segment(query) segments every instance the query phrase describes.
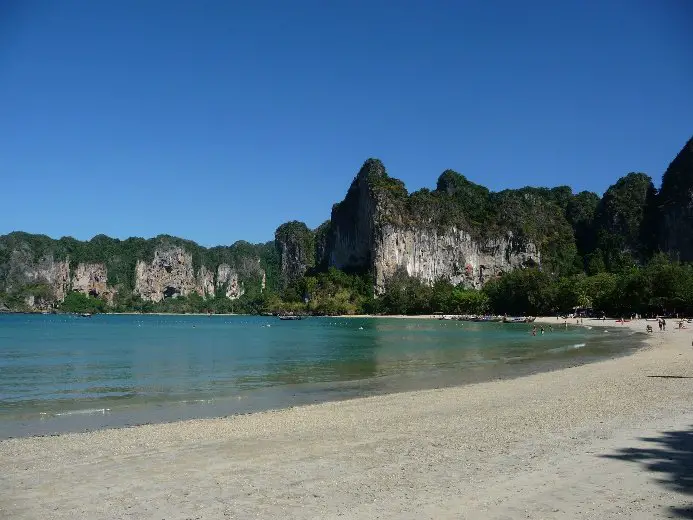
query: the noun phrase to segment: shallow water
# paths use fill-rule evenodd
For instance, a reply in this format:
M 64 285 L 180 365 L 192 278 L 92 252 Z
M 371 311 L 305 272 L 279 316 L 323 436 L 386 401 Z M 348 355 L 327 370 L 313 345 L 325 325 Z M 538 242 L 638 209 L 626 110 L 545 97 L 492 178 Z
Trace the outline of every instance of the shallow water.
M 91 318 L 63 315 L 0 315 L 0 438 L 241 413 L 315 402 L 415 389 L 455 385 L 501 377 L 511 377 L 628 352 L 639 343 L 619 332 L 608 334 L 601 330 L 572 327 L 532 337 L 526 324 L 477 323 L 415 319 L 351 318 L 310 318 L 299 321 L 282 321 L 272 317 L 226 316 L 95 316 Z

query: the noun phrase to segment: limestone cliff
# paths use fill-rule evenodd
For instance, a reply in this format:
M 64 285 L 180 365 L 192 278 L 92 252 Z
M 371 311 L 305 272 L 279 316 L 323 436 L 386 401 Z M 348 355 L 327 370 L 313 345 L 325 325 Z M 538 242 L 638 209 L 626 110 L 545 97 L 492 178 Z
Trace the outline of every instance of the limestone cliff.
M 660 244 L 663 250 L 683 261 L 693 261 L 693 138 L 691 138 L 671 163 L 663 176 L 662 185 L 657 202 L 661 212 L 661 219 L 659 228 Z
M 468 287 L 479 288 L 489 279 L 513 269 L 539 265 L 540 255 L 534 243 L 514 237 L 511 231 L 502 237 L 492 238 L 481 241 L 472 237 L 468 232 L 454 227 L 446 230 L 428 229 L 405 229 L 386 224 L 378 234 L 373 246 L 373 261 L 376 290 L 383 291 L 387 279 L 403 268 L 410 276 L 416 277 L 431 284 L 439 279 L 447 280 L 455 285 L 462 284 Z
M 238 272 L 227 264 L 218 265 L 216 286 L 226 297 L 232 300 L 237 299 L 245 293 L 244 287 L 240 284 Z
M 181 247 L 172 247 L 165 249 L 155 249 L 153 261 L 138 260 L 135 269 L 135 287 L 134 292 L 140 296 L 146 301 L 158 302 L 166 298 L 174 298 L 195 293 L 203 297 L 214 293 L 214 274 L 202 266 L 195 275 L 192 254 Z
M 174 298 L 195 293 L 204 298 L 213 297 L 219 292 L 231 300 L 237 299 L 245 293 L 245 289 L 240 279 L 238 271 L 228 264 L 221 264 L 216 268 L 216 273 L 205 266 L 201 266 L 195 273 L 192 254 L 179 246 L 167 249 L 156 249 L 151 263 L 141 260 L 137 262 L 135 280 L 135 293 L 141 296 L 145 301 L 159 302 L 167 298 Z M 264 278 L 264 271 L 257 265 L 251 266 Z
M 269 285 L 273 290 L 278 284 L 278 257 L 273 243 L 255 244 L 240 241 L 230 246 L 203 248 L 193 242 L 165 235 L 152 239 L 132 238 L 120 240 L 101 235 L 83 243 L 67 236 L 57 240 L 46 236 L 15 232 L 0 237 L 0 303 L 17 310 L 53 308 L 64 300 L 69 292 L 76 291 L 102 300 L 123 310 L 139 309 L 136 296 L 147 302 L 161 302 L 166 299 L 196 294 L 205 299 L 213 299 L 217 296 L 234 300 L 244 295 L 255 298 Z M 218 300 L 213 309 L 229 310 Z M 196 308 L 194 303 L 181 310 Z
M 79 263 L 76 268 L 71 280 L 71 289 L 97 298 L 101 298 L 108 303 L 112 303 L 116 292 L 114 288 L 108 286 L 108 279 L 106 265 L 99 263 Z
M 57 261 L 51 256 L 45 256 L 32 266 L 27 268 L 24 274 L 29 283 L 42 284 L 46 284 L 51 288 L 53 298 L 58 301 L 62 301 L 70 289 L 71 281 L 69 265 L 69 261 Z
M 376 292 L 382 293 L 387 281 L 396 271 L 404 269 L 409 275 L 430 283 L 442 279 L 472 287 L 480 287 L 488 278 L 512 269 L 540 264 L 541 255 L 536 244 L 526 236 L 508 229 L 489 233 L 486 237 L 457 225 L 443 225 L 432 207 L 421 206 L 422 211 L 413 211 L 402 183 L 389 177 L 380 161 L 370 160 L 365 163 L 352 184 L 344 200 L 333 208 L 328 243 L 329 264 L 340 269 L 356 271 L 371 270 L 374 276 Z M 452 195 L 448 192 L 440 197 Z
M 281 281 L 284 286 L 304 275 L 308 269 L 315 265 L 315 233 L 307 227 L 305 223 L 296 221 L 292 221 L 281 225 L 277 229 L 275 233 L 275 244 L 279 253 L 280 257 Z
M 24 290 L 23 301 L 28 308 L 44 309 L 52 307 L 55 303 L 63 301 L 70 290 L 101 298 L 110 303 L 113 299 L 116 291 L 107 285 L 107 272 L 104 264 L 80 263 L 71 271 L 69 258 L 58 260 L 51 254 L 46 254 L 37 259 L 27 248 L 21 248 L 12 251 L 9 255 L 10 259 L 4 267 L 4 291 L 9 292 Z
M 197 274 L 195 292 L 203 298 L 214 297 L 215 293 L 215 275 L 214 271 L 209 269 L 205 266 L 201 266 Z

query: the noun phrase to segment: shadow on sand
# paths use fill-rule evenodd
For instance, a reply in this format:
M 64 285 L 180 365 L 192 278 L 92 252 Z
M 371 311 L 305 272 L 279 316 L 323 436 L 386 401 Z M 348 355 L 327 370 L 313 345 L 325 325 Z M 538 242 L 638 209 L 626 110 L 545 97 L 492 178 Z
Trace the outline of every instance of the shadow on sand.
M 670 490 L 686 495 L 693 495 L 693 425 L 690 430 L 663 432 L 659 437 L 646 437 L 639 439 L 652 445 L 644 448 L 625 448 L 612 455 L 606 455 L 603 457 L 632 462 L 639 462 L 644 469 L 658 474 L 657 482 Z M 670 513 L 678 518 L 693 519 L 693 504 L 689 504 L 687 507 L 679 508 L 670 507 Z

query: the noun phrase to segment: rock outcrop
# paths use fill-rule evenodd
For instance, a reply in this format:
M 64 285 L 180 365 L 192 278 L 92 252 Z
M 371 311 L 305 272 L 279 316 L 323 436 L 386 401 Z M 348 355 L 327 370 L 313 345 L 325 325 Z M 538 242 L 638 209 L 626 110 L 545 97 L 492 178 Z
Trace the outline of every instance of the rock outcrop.
M 70 289 L 71 284 L 69 260 L 56 260 L 52 254 L 47 254 L 37 259 L 32 251 L 25 248 L 19 248 L 10 252 L 8 262 L 1 268 L 4 280 L 5 291 L 9 293 L 25 290 L 24 302 L 29 307 L 43 308 L 54 301 L 62 301 Z
M 157 249 L 154 253 L 154 259 L 150 262 L 138 261 L 136 266 L 135 293 L 140 295 L 146 301 L 158 302 L 168 298 L 174 298 L 195 293 L 205 298 L 212 298 L 219 292 L 229 299 L 234 300 L 239 298 L 246 292 L 237 270 L 228 264 L 221 264 L 217 267 L 215 280 L 215 272 L 202 265 L 195 274 L 192 255 L 180 246 L 167 249 Z M 253 265 L 252 270 L 264 278 L 264 271 L 257 265 Z
M 0 237 L 0 298 L 4 303 L 11 301 L 17 310 L 50 308 L 63 301 L 70 291 L 77 291 L 115 304 L 116 293 L 122 295 L 126 309 L 131 295 L 138 295 L 145 301 L 160 302 L 164 299 L 195 295 L 208 299 L 218 296 L 234 300 L 249 292 L 253 296 L 263 291 L 269 282 L 275 288 L 278 280 L 267 280 L 265 266 L 275 267 L 276 251 L 273 243 L 255 244 L 240 241 L 230 246 L 220 246 L 207 249 L 192 242 L 164 235 L 151 239 L 131 238 L 124 241 L 100 235 L 89 241 L 81 242 L 68 237 L 56 241 L 46 236 L 15 232 Z M 74 256 L 85 260 L 75 265 Z
M 416 221 L 402 219 L 398 201 L 388 199 L 389 192 L 403 190 L 399 182 L 388 177 L 380 161 L 371 160 L 366 162 L 352 184 L 344 200 L 333 208 L 328 244 L 329 264 L 340 269 L 355 271 L 371 270 L 374 275 L 376 293 L 382 293 L 389 278 L 401 270 L 430 284 L 440 279 L 476 288 L 492 277 L 515 268 L 540 265 L 541 256 L 535 243 L 525 237 L 516 236 L 511 230 L 499 235 L 482 238 L 456 226 L 438 226 L 429 215 L 421 214 L 415 215 Z M 378 190 L 378 184 L 386 188 L 382 191 Z
M 109 287 L 107 283 L 108 279 L 106 265 L 98 263 L 79 263 L 72 277 L 71 286 L 72 290 L 80 292 L 87 295 L 102 299 L 108 303 L 112 303 L 116 292 L 113 288 Z
M 414 230 L 398 228 L 391 225 L 384 225 L 373 245 L 373 262 L 376 290 L 381 293 L 388 279 L 402 268 L 409 275 L 431 284 L 440 279 L 446 280 L 455 285 L 461 284 L 471 288 L 479 288 L 488 280 L 512 269 L 536 266 L 540 263 L 540 255 L 534 243 L 515 238 L 511 231 L 504 237 L 479 241 L 463 230 L 455 228 L 439 231 L 434 228 Z
M 661 222 L 659 228 L 660 245 L 663 250 L 682 261 L 693 261 L 693 138 L 691 138 L 671 163 L 663 176 L 662 185 L 658 198 L 658 205 L 661 210 Z
M 648 208 L 655 205 L 656 191 L 650 177 L 643 173 L 630 173 L 620 179 L 606 190 L 596 209 L 594 234 L 598 247 L 605 251 L 609 251 L 611 255 L 628 255 L 643 262 L 647 254 L 652 248 L 654 244 L 648 244 L 650 238 L 646 236 L 652 216 L 648 214 Z
M 229 264 L 222 264 L 218 266 L 216 287 L 228 298 L 232 300 L 240 298 L 244 293 L 244 288 L 240 283 L 238 274 Z
M 54 260 L 53 256 L 46 256 L 39 261 L 33 268 L 29 268 L 25 272 L 26 279 L 31 283 L 44 283 L 51 287 L 53 298 L 58 301 L 62 301 L 70 290 L 71 282 L 69 260 L 59 261 Z
M 158 302 L 166 298 L 175 298 L 179 296 L 187 296 L 195 291 L 199 293 L 194 272 L 192 255 L 179 246 L 168 249 L 155 249 L 153 261 L 149 262 L 138 260 L 136 265 L 135 284 L 134 292 L 140 296 L 146 301 Z
M 214 271 L 209 269 L 205 266 L 201 266 L 197 274 L 196 286 L 195 290 L 198 295 L 204 298 L 214 297 L 215 293 L 215 285 L 214 281 L 215 275 Z
M 69 258 L 57 261 L 51 253 L 35 260 L 28 250 L 19 249 L 11 252 L 10 261 L 6 267 L 5 284 L 5 291 L 10 292 L 23 289 L 27 291 L 24 297 L 24 303 L 29 308 L 43 309 L 51 307 L 54 303 L 63 301 L 70 291 L 75 291 L 103 299 L 109 303 L 113 301 L 116 291 L 107 285 L 107 272 L 104 264 L 79 263 L 72 273 Z
M 308 269 L 314 266 L 316 254 L 315 247 L 315 233 L 307 227 L 305 223 L 296 221 L 291 221 L 278 227 L 275 233 L 275 243 L 280 256 L 281 281 L 284 286 L 298 279 L 304 275 Z

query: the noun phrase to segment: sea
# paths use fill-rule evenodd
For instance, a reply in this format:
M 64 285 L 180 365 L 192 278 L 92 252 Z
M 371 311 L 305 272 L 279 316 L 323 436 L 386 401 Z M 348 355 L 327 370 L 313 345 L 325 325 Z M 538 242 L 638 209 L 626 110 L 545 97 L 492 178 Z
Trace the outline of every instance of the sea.
M 194 418 L 227 416 L 314 403 L 412 390 L 438 388 L 524 375 L 626 354 L 641 345 L 637 337 L 614 328 L 564 327 L 561 320 L 543 335 L 531 336 L 529 324 L 482 323 L 426 319 L 310 317 L 299 321 L 284 321 L 274 317 L 246 316 L 114 315 L 92 316 L 0 314 L 0 438 L 54 434 Z

